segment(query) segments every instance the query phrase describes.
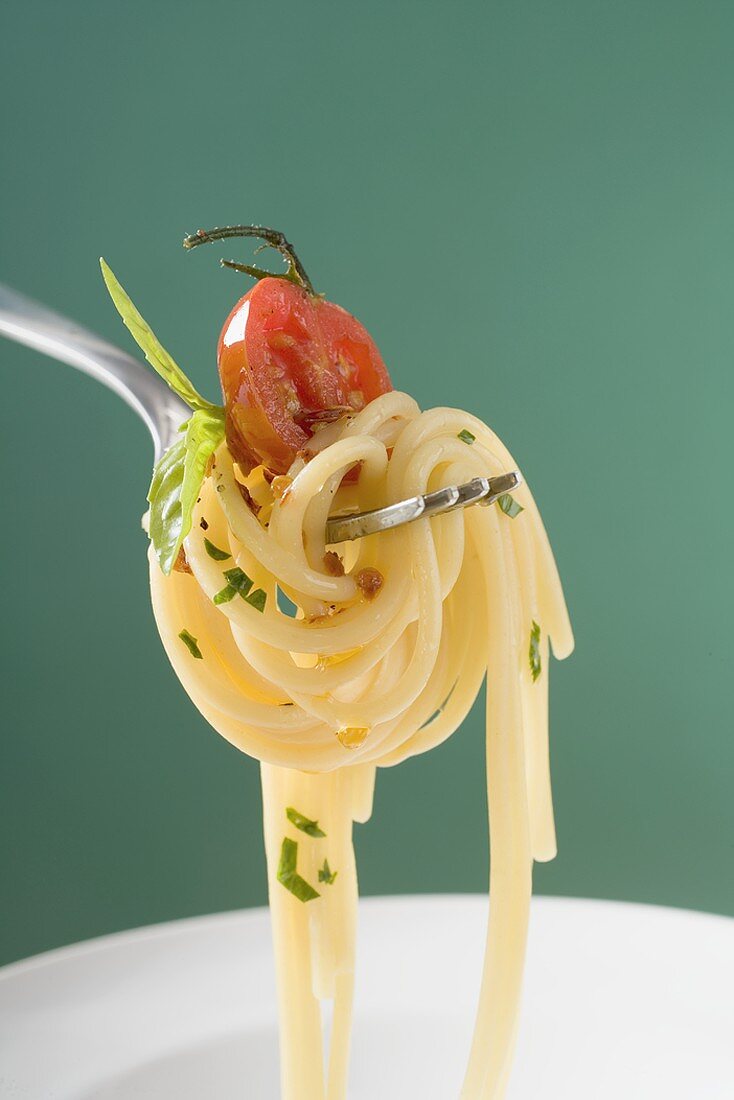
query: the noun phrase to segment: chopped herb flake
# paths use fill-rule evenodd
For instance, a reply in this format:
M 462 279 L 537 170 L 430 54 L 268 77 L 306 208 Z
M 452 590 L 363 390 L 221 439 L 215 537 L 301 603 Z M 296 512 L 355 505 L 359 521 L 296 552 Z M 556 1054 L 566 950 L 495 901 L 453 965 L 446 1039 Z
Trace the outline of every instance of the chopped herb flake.
M 277 874 L 277 880 L 299 900 L 304 903 L 319 897 L 319 893 L 304 879 L 296 872 L 298 843 L 287 837 L 283 839 Z
M 319 828 L 318 822 L 308 818 L 292 807 L 286 807 L 286 815 L 288 820 L 303 832 L 313 837 L 324 837 L 327 835 Z
M 497 504 L 503 512 L 511 518 L 515 518 L 524 510 L 523 506 L 519 505 L 510 494 L 505 493 L 499 496 L 497 500 Z
M 535 683 L 541 674 L 540 631 L 540 625 L 533 621 L 530 634 L 529 657 L 529 662 L 532 678 Z
M 338 872 L 331 872 L 328 862 L 329 861 L 325 859 L 322 867 L 319 869 L 318 876 L 319 881 L 330 885 L 333 884 L 337 876 Z
M 178 636 L 184 643 L 193 657 L 199 659 L 204 659 L 198 646 L 197 639 L 190 634 L 186 629 L 185 629 L 180 632 Z
M 250 591 L 253 585 L 253 581 L 243 570 L 238 567 L 234 567 L 224 572 L 224 576 L 230 586 L 244 598 Z
M 213 596 L 213 602 L 216 606 L 231 601 L 237 593 L 237 589 L 233 586 L 229 584 Z
M 263 613 L 266 603 L 267 595 L 263 589 L 257 589 L 248 596 L 245 597 L 246 602 L 259 611 Z
M 220 549 L 216 546 L 206 537 L 204 541 L 205 548 L 209 556 L 216 561 L 221 561 L 228 560 L 231 556 L 229 553 Z
M 284 838 L 282 845 L 278 871 L 277 873 L 279 880 L 282 876 L 295 873 L 297 865 L 297 842 L 293 841 L 288 838 Z
M 457 438 L 463 442 L 468 445 L 472 445 L 476 439 L 475 435 L 471 433 L 468 429 L 464 429 L 458 433 Z

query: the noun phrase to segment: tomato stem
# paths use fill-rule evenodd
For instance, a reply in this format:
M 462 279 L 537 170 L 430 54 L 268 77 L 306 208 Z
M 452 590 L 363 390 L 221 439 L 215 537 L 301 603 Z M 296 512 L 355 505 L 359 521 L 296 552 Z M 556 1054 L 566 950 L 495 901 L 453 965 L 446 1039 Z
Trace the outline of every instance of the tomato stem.
M 222 259 L 219 261 L 221 266 L 250 275 L 254 279 L 259 280 L 272 277 L 287 279 L 294 282 L 299 282 L 287 273 L 280 275 L 273 275 L 273 273 L 257 266 Z
M 252 265 L 238 264 L 233 261 L 221 261 L 223 266 L 247 273 L 256 278 L 273 277 L 286 278 L 301 286 L 311 294 L 315 294 L 313 286 L 295 250 L 282 232 L 264 226 L 248 225 L 218 227 L 207 231 L 200 229 L 194 234 L 186 236 L 183 243 L 184 248 L 191 249 L 199 245 L 225 239 L 244 237 L 256 238 L 265 242 L 261 248 L 270 246 L 280 253 L 288 263 L 288 270 L 282 275 L 274 275 Z

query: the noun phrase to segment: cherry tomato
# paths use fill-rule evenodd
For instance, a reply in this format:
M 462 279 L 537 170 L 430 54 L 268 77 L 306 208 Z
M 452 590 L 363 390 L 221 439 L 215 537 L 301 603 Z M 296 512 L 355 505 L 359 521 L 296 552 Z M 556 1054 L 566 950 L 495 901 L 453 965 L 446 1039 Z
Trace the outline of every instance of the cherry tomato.
M 358 410 L 393 387 L 377 346 L 362 325 L 345 310 L 312 294 L 300 286 L 280 278 L 263 278 L 237 303 L 225 323 L 218 343 L 218 365 L 226 409 L 226 431 L 229 450 L 245 471 L 261 463 L 276 473 L 285 473 L 318 424 Z

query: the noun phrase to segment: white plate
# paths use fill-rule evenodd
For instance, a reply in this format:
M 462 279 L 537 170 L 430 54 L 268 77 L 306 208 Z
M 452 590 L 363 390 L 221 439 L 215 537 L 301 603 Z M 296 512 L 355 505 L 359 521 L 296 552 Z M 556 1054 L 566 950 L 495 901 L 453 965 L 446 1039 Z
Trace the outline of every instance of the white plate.
M 257 910 L 188 920 L 112 936 L 44 955 L 0 970 L 0 1096 L 20 1100 L 174 1100 L 269 1100 L 278 1096 L 276 1009 L 267 911 Z M 734 1095 L 734 921 L 695 913 L 617 903 L 545 898 L 534 901 L 522 1026 L 516 1066 L 508 1100 L 555 1098 L 566 1100 L 730 1100 Z M 470 896 L 371 899 L 361 902 L 360 947 L 351 1100 L 450 1100 L 457 1097 L 471 1031 L 484 936 L 486 899 Z

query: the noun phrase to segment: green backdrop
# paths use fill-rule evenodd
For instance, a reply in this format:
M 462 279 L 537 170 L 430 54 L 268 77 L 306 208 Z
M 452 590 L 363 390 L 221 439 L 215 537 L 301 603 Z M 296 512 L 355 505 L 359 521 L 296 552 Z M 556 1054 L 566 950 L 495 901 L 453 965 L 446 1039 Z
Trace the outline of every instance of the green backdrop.
M 426 405 L 454 403 L 486 417 L 518 456 L 544 513 L 565 583 L 577 636 L 577 655 L 552 669 L 552 742 L 560 856 L 535 874 L 539 892 L 613 897 L 734 913 L 732 863 L 731 582 L 732 338 L 734 13 L 729 3 L 630 2 L 360 3 L 127 1 L 8 3 L 0 46 L 3 157 L 0 278 L 131 348 L 98 277 L 97 257 L 103 252 L 165 343 L 204 391 L 215 397 L 214 348 L 219 328 L 246 281 L 215 266 L 220 251 L 182 252 L 181 237 L 199 226 L 253 220 L 282 227 L 295 241 L 318 287 L 358 315 L 375 335 L 396 382 Z M 0 341 L 3 522 L 1 882 L 3 961 L 127 926 L 265 902 L 258 768 L 212 733 L 185 697 L 162 654 L 149 608 L 142 515 L 152 455 L 144 427 L 111 393 L 37 354 Z M 374 818 L 356 833 L 362 892 L 481 891 L 487 878 L 481 709 L 442 749 L 379 776 Z

